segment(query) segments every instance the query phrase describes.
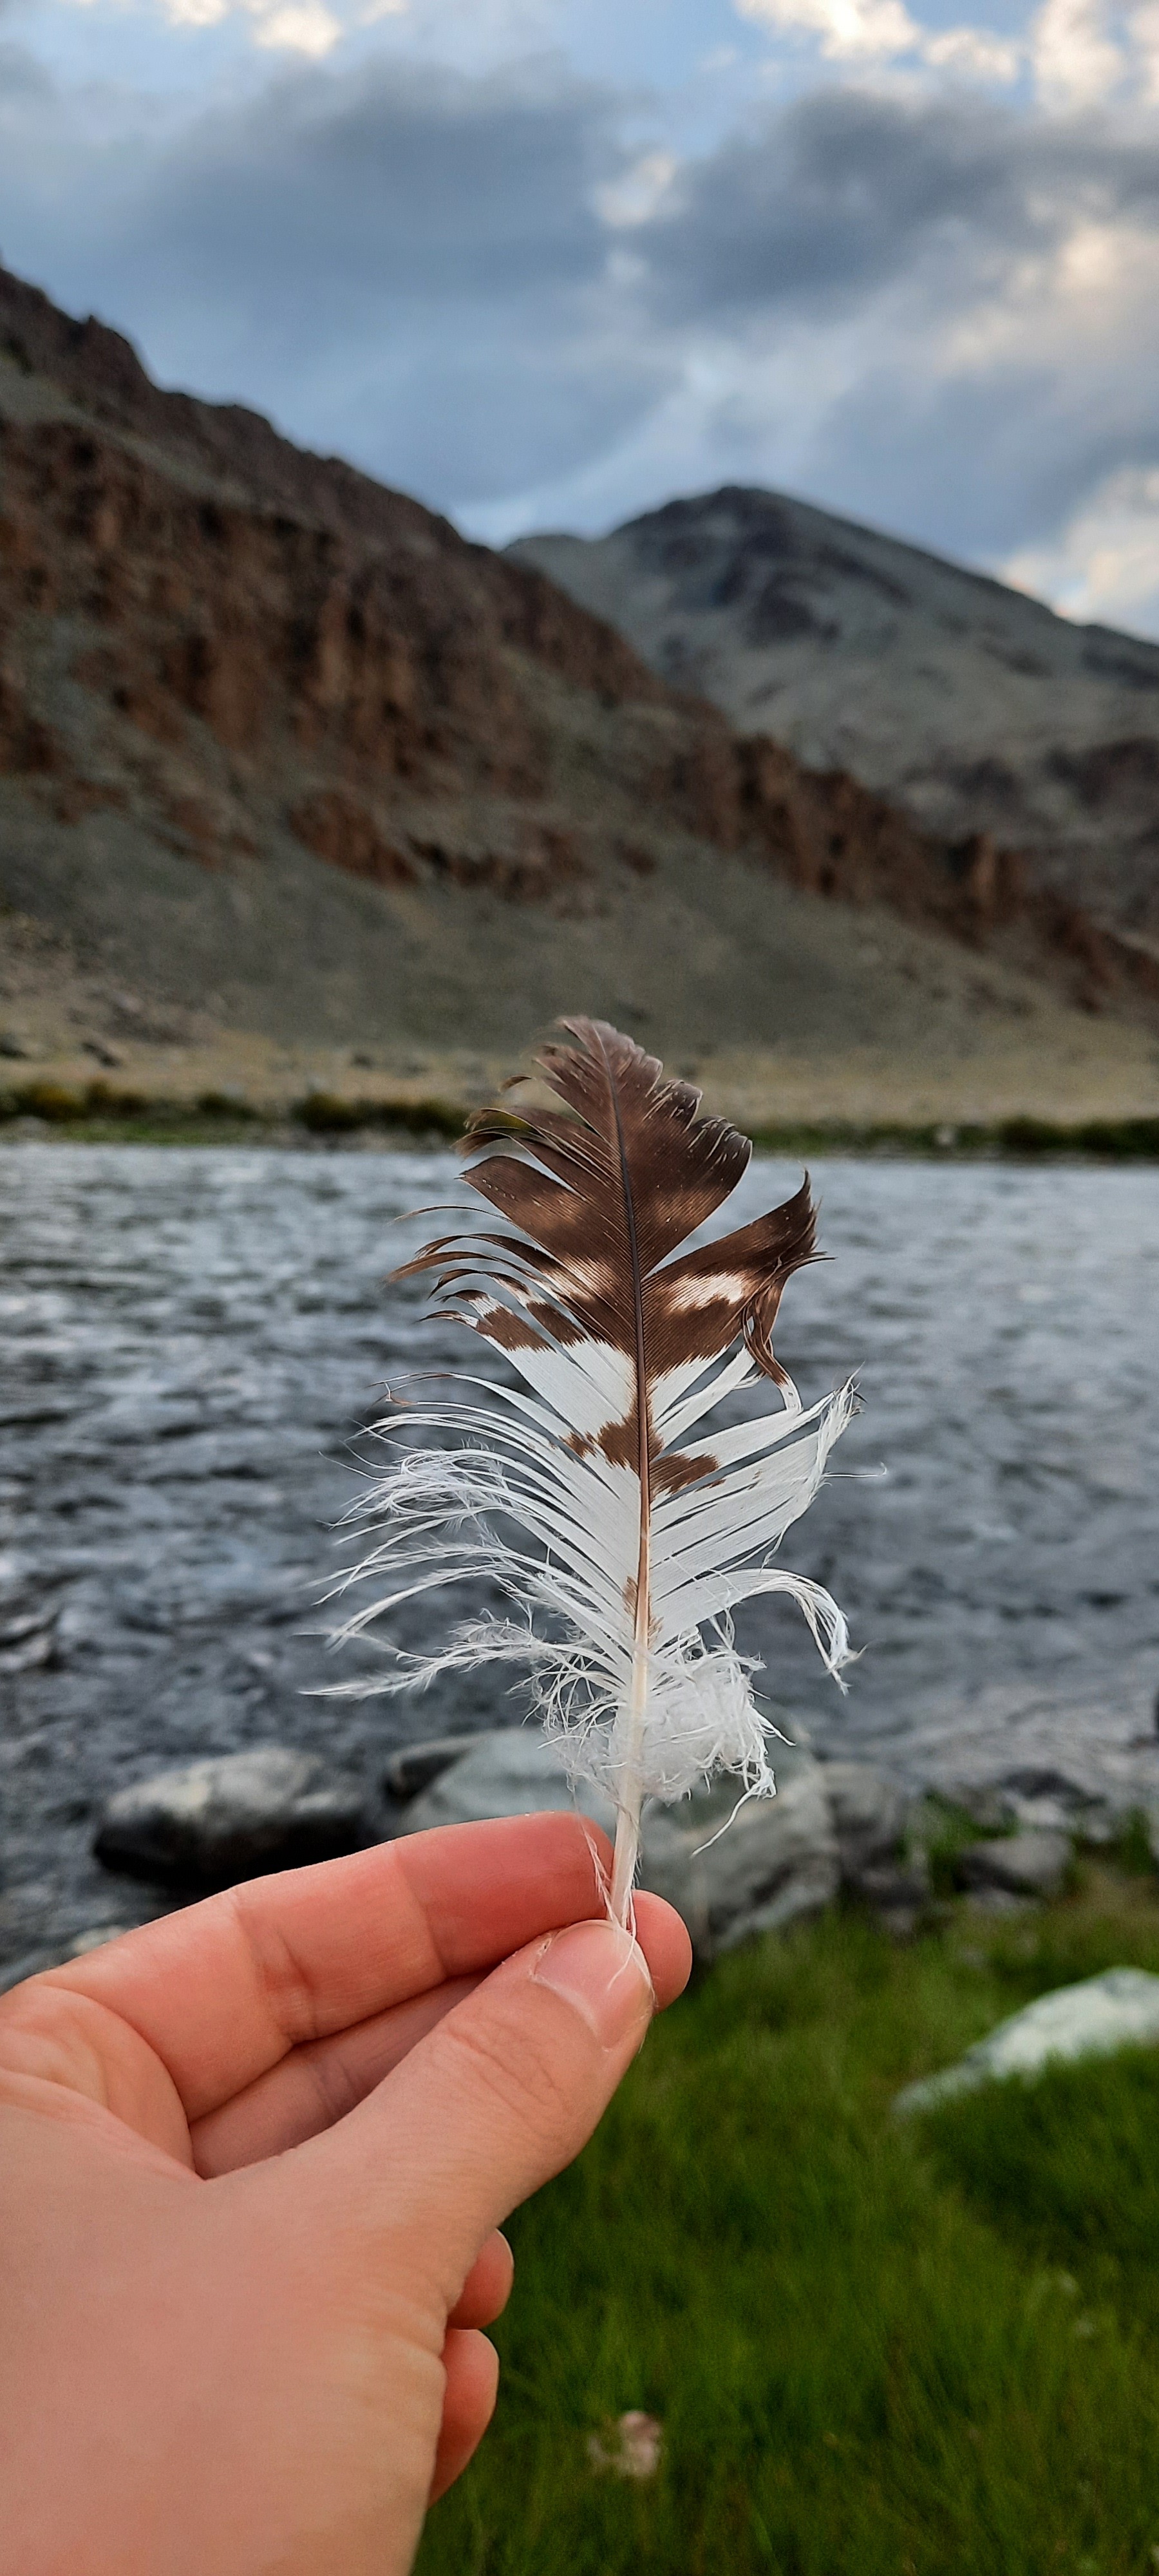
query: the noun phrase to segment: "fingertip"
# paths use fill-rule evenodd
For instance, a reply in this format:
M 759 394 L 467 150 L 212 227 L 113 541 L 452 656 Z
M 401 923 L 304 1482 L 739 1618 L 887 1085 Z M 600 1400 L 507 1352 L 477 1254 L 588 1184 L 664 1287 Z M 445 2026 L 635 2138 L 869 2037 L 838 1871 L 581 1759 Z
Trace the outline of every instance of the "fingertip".
M 676 2000 L 687 1984 L 693 1964 L 692 1944 L 686 1927 L 681 1917 L 667 1901 L 646 1891 L 639 1891 L 635 1899 L 635 1915 L 637 1939 L 646 1959 L 655 1992 L 657 2009 L 662 2010 Z
M 514 2259 L 507 2238 L 497 2229 L 487 2238 L 468 2275 L 447 2324 L 456 2327 L 486 2327 L 502 2314 L 510 2295 L 514 2277 Z

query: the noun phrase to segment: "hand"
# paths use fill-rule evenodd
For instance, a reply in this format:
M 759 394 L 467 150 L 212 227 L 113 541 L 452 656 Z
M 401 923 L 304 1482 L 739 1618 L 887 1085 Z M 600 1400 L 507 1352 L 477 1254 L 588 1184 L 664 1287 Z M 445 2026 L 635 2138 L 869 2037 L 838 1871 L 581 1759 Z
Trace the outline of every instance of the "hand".
M 558 1814 L 447 1829 L 230 1890 L 23 1985 L 0 2002 L 0 2524 L 4 2563 L 23 2576 L 399 2576 L 411 2566 L 427 2504 L 468 2461 L 493 2411 L 498 2361 L 481 2329 L 504 2307 L 513 2265 L 497 2223 L 582 2147 L 645 2035 L 652 2009 L 681 1991 L 691 1962 L 684 1926 L 657 1898 L 638 1900 L 639 1950 L 603 1918 L 588 1828 Z

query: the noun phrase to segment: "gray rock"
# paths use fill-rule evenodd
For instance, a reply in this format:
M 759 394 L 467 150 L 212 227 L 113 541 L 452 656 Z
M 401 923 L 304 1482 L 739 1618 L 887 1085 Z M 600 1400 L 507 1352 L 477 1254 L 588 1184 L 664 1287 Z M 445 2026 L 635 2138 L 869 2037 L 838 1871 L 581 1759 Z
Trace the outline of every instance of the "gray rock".
M 114 1795 L 105 1809 L 93 1844 L 97 1856 L 108 1868 L 167 1884 L 219 1887 L 262 1872 L 329 1858 L 358 1848 L 377 1838 L 365 1790 L 356 1778 L 333 1770 L 317 1757 L 278 1745 L 265 1745 L 226 1756 L 207 1759 L 150 1778 Z
M 841 1872 L 823 1768 L 807 1752 L 778 1755 L 776 1798 L 750 1800 L 738 1806 L 738 1783 L 727 1780 L 673 1808 L 652 1808 L 645 1819 L 640 1883 L 673 1903 L 688 1926 L 697 1955 L 706 1961 L 749 1938 L 819 1913 L 837 1896 Z
M 1072 1840 L 1063 1832 L 1030 1829 L 1012 1837 L 978 1842 L 959 1852 L 954 1862 L 956 1880 L 967 1890 L 994 1890 L 1021 1897 L 1046 1897 L 1059 1892 L 1072 1858 Z
M 641 1884 L 671 1901 L 688 1925 L 698 1956 L 707 1959 L 751 1936 L 821 1910 L 837 1893 L 841 1870 L 822 1766 L 799 1748 L 784 1748 L 777 1761 L 778 1795 L 772 1800 L 751 1800 L 738 1807 L 739 1785 L 727 1781 L 670 1809 L 651 1804 L 644 1819 Z M 575 1806 L 612 1832 L 615 1812 L 602 1794 L 583 1783 L 574 1798 L 556 1748 L 531 1729 L 509 1729 L 482 1736 L 410 1805 L 401 1830 L 408 1833 L 450 1823 Z
M 944 1794 L 949 1804 L 962 1810 L 984 1834 L 1000 1833 L 1016 1824 L 1017 1816 L 1011 1797 L 993 1782 L 952 1784 Z
M 407 1834 L 453 1823 L 476 1822 L 495 1817 L 577 1807 L 614 1831 L 614 1809 L 587 1783 L 573 1794 L 556 1747 L 533 1726 L 498 1729 L 475 1735 L 464 1752 L 440 1770 L 437 1777 L 410 1802 L 400 1830 Z
M 910 1938 L 931 1907 L 932 1888 L 928 1861 L 923 1853 L 918 1852 L 908 1859 L 901 1858 L 864 1868 L 850 1889 L 879 1916 L 885 1928 L 899 1938 Z
M 843 1881 L 856 1883 L 864 1872 L 898 1856 L 904 1848 L 908 1803 L 900 1784 L 869 1763 L 835 1759 L 824 1764 L 824 1782 L 833 1817 Z
M 823 1778 L 835 1829 L 842 1886 L 879 1915 L 886 1927 L 900 1937 L 909 1937 L 928 1908 L 931 1892 L 928 1860 L 920 1847 L 907 1851 L 910 1805 L 900 1782 L 871 1764 L 837 1759 L 824 1763 Z
M 985 1833 L 1013 1826 L 1029 1831 L 1064 1832 L 1089 1845 L 1106 1845 L 1119 1832 L 1132 1802 L 1129 1796 L 1117 1800 L 1095 1791 L 1088 1782 L 1055 1763 L 1038 1762 L 1003 1767 L 987 1780 L 961 1781 L 948 1776 L 939 1783 L 939 1794 L 953 1805 L 963 1809 Z
M 436 1781 L 443 1773 L 473 1749 L 480 1739 L 478 1731 L 440 1737 L 413 1743 L 401 1748 L 390 1757 L 383 1776 L 383 1785 L 387 1795 L 398 1804 L 405 1804 Z
M 1159 2044 L 1159 1976 L 1128 1968 L 1119 1968 L 1046 1995 L 996 2027 L 957 2064 L 932 2077 L 906 2087 L 895 2099 L 894 2110 L 904 2114 L 927 2109 L 992 2080 L 1016 2076 L 1031 2077 L 1050 2064 L 1109 2054 L 1122 2047 Z

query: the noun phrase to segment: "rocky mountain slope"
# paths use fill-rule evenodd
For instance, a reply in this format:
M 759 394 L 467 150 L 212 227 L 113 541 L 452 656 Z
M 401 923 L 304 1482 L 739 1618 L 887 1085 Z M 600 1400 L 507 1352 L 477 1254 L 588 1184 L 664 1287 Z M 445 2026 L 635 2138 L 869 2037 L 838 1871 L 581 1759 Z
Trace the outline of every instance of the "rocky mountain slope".
M 1003 845 L 1031 853 L 1036 876 L 1127 931 L 1159 939 L 1159 647 L 1097 626 L 1075 625 L 1006 586 L 799 502 L 759 489 L 727 489 L 651 511 L 597 542 L 557 535 L 529 537 L 509 550 L 513 560 L 542 569 L 593 612 L 612 621 L 670 685 L 703 691 L 745 732 L 769 732 L 815 769 L 839 768 L 901 802 L 932 833 L 951 836 L 986 828 Z
M 72 323 L 35 290 L 0 272 L 0 905 L 0 1023 L 13 996 L 43 1054 L 100 1041 L 100 1016 L 189 1037 L 227 1026 L 282 1044 L 373 1044 L 383 1062 L 416 1047 L 513 1049 L 564 1007 L 603 1009 L 669 1048 L 970 1055 L 1051 1011 L 1069 1026 L 1075 1004 L 1153 1015 L 1137 957 L 1064 900 L 1038 892 L 990 837 L 936 833 L 844 774 L 816 775 L 767 738 L 734 732 L 716 707 L 674 692 L 617 633 L 534 568 L 466 543 L 447 522 L 339 462 L 301 453 L 253 413 L 158 390 L 123 339 L 96 322 Z

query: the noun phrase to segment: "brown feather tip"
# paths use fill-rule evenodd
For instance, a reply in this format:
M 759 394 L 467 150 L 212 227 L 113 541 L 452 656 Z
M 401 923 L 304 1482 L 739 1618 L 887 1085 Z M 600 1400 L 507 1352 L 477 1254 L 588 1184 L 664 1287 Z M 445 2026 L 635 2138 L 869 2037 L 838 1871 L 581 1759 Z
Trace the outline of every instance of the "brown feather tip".
M 751 1142 L 722 1117 L 701 1114 L 701 1092 L 686 1082 L 666 1078 L 661 1062 L 608 1022 L 575 1015 L 558 1023 L 564 1041 L 548 1039 L 534 1061 L 534 1073 L 547 1088 L 550 1101 L 518 1111 L 496 1103 L 475 1113 L 463 1140 L 468 1182 L 523 1239 L 535 1272 L 535 1296 L 521 1301 L 523 1312 L 497 1307 L 478 1327 L 506 1347 L 547 1330 L 557 1342 L 592 1337 L 646 1356 L 649 1377 L 696 1357 L 711 1358 L 741 1334 L 756 1366 L 777 1384 L 786 1376 L 772 1350 L 771 1334 L 784 1286 L 794 1271 L 816 1257 L 815 1212 L 808 1176 L 793 1198 L 720 1241 L 678 1259 L 679 1247 L 729 1199 L 751 1160 Z M 407 1268 L 443 1269 L 443 1285 L 452 1284 L 446 1243 L 432 1246 Z

